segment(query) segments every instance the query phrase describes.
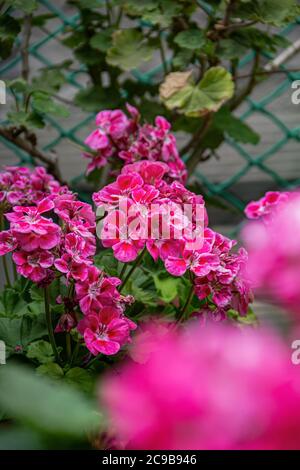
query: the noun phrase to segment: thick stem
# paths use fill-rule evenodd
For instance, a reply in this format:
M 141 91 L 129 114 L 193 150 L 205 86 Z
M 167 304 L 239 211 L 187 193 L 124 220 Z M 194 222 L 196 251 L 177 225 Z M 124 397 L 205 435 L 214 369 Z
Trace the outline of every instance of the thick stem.
M 22 78 L 27 81 L 28 81 L 29 73 L 29 46 L 31 33 L 31 29 L 32 15 L 25 15 L 24 19 L 23 42 L 21 46 L 22 68 Z
M 129 279 L 135 270 L 140 264 L 146 251 L 146 247 L 144 247 L 144 248 L 129 271 L 126 276 L 122 284 L 120 291 L 122 292 Z
M 0 136 L 11 142 L 16 146 L 20 148 L 30 155 L 34 158 L 39 160 L 45 164 L 49 173 L 53 175 L 61 184 L 65 184 L 61 177 L 56 159 L 53 159 L 41 151 L 35 146 L 34 146 L 28 141 L 19 136 L 15 136 L 11 128 L 0 127 Z
M 258 52 L 256 50 L 249 81 L 245 88 L 237 97 L 233 99 L 230 105 L 230 110 L 235 110 L 253 90 L 256 84 L 256 77 L 260 62 L 260 56 Z
M 161 35 L 160 33 L 159 36 L 159 46 L 161 58 L 163 68 L 165 76 L 166 75 L 168 74 L 168 70 L 166 58 L 163 42 Z
M 212 123 L 213 117 L 212 113 L 205 115 L 203 124 L 193 140 L 192 148 L 195 148 L 194 152 L 192 153 L 187 162 L 187 168 L 190 175 L 191 175 L 198 164 L 199 160 L 199 158 L 203 152 L 203 149 L 198 150 L 196 147 L 200 144 L 202 140 L 205 136 L 209 130 Z
M 48 332 L 49 339 L 55 358 L 58 363 L 60 363 L 59 353 L 58 352 L 54 335 L 52 321 L 50 307 L 49 294 L 48 287 L 44 288 L 44 299 L 45 313 L 46 321 Z

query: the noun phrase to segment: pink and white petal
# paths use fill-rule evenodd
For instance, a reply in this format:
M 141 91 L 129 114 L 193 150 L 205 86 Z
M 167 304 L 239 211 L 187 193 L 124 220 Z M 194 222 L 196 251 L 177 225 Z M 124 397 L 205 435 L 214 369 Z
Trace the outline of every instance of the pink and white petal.
M 167 271 L 171 274 L 175 276 L 182 276 L 186 271 L 188 266 L 185 260 L 181 258 L 173 257 L 168 257 L 165 261 L 165 267 Z

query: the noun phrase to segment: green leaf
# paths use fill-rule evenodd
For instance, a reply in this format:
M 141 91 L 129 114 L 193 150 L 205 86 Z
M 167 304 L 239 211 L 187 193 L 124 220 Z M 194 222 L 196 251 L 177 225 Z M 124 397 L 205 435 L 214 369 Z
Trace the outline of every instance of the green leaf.
M 89 9 L 98 8 L 102 6 L 103 6 L 102 1 L 100 0 L 76 0 L 76 3 L 83 9 Z
M 111 276 L 118 276 L 118 262 L 114 256 L 112 250 L 105 250 L 100 252 L 95 256 L 94 261 L 95 265 L 100 269 L 105 271 L 105 272 Z
M 244 325 L 246 325 L 257 326 L 259 322 L 255 314 L 251 308 L 249 308 L 247 313 L 248 314 L 244 316 L 238 315 L 240 314 L 236 311 L 232 309 L 230 309 L 227 313 L 228 316 L 235 321 Z
M 93 86 L 88 88 L 81 90 L 77 93 L 74 99 L 74 103 L 82 109 L 89 112 L 97 112 L 102 109 L 110 109 L 119 107 L 122 102 L 122 100 L 118 90 L 113 87 L 107 88 L 99 86 Z
M 49 362 L 37 367 L 36 372 L 39 376 L 47 376 L 47 377 L 52 379 L 53 380 L 62 380 L 64 377 L 64 373 L 62 368 L 57 364 L 53 362 Z
M 5 14 L 7 15 L 2 15 L 0 18 L 0 39 L 2 40 L 11 39 L 15 39 L 18 34 L 21 30 L 19 22 L 13 17 L 9 15 Z
M 125 295 L 132 295 L 137 303 L 139 302 L 147 306 L 157 306 L 157 292 L 153 281 L 152 276 L 146 275 L 141 268 L 137 268 L 130 277 L 125 287 L 124 292 Z
M 25 316 L 28 312 L 28 305 L 26 300 L 20 295 L 22 293 L 14 286 L 10 287 L 6 287 L 2 294 L 0 298 L 1 302 L 0 307 L 0 317 L 17 318 Z
M 91 391 L 93 387 L 93 380 L 91 374 L 86 370 L 79 367 L 74 367 L 69 370 L 65 375 L 65 380 L 67 383 L 76 387 L 87 393 L 91 392 Z
M 128 71 L 138 67 L 143 61 L 149 61 L 152 57 L 154 49 L 148 42 L 144 40 L 142 33 L 134 29 L 123 29 L 115 32 L 113 36 L 113 46 L 108 50 L 106 59 L 108 64 L 119 67 L 123 70 Z
M 242 1 L 240 7 L 236 12 L 238 16 L 260 22 L 277 26 L 281 26 L 295 19 L 299 14 L 298 2 L 294 0 L 286 0 L 283 2 L 280 0 L 254 0 L 252 1 Z
M 189 117 L 195 117 L 204 115 L 210 112 L 216 112 L 222 105 L 222 104 L 233 96 L 234 86 L 231 74 L 225 68 L 219 67 L 213 67 L 206 72 L 202 80 L 196 86 L 191 80 L 191 75 L 186 72 L 177 72 L 169 74 L 160 88 L 160 95 L 165 104 L 168 109 L 175 109 Z
M 160 298 L 165 302 L 168 303 L 172 302 L 176 297 L 178 294 L 178 288 L 181 281 L 181 280 L 177 278 L 171 277 L 160 278 L 159 276 L 155 275 L 153 277 L 155 285 L 159 293 Z
M 16 126 L 24 126 L 29 129 L 39 128 L 43 128 L 45 124 L 42 117 L 36 112 L 35 111 L 31 112 L 27 112 L 23 111 L 19 110 L 21 111 L 12 111 L 8 113 L 7 114 L 7 119 L 8 119 L 10 123 L 14 124 Z
M 77 48 L 84 44 L 86 41 L 86 37 L 83 31 L 76 31 L 71 34 L 63 39 L 62 42 L 64 45 L 70 48 Z
M 26 356 L 30 359 L 34 359 L 41 363 L 42 364 L 46 364 L 54 361 L 54 357 L 53 353 L 52 348 L 49 342 L 43 340 L 39 340 L 30 344 L 27 349 L 27 353 Z
M 246 54 L 246 53 L 248 49 L 244 46 L 238 42 L 232 39 L 222 39 L 222 41 L 220 41 L 219 46 L 216 52 L 218 56 L 226 60 L 231 60 L 237 58 L 239 58 Z
M 0 405 L 10 413 L 16 419 L 29 425 L 34 428 L 57 437 L 62 436 L 73 438 L 83 438 L 87 433 L 95 430 L 100 427 L 100 416 L 95 410 L 94 404 L 76 390 L 62 383 L 57 386 L 52 382 L 44 378 L 36 376 L 31 370 L 20 367 L 8 365 L 0 369 L 0 378 L 1 382 L 0 393 Z
M 84 43 L 84 44 L 77 48 L 76 48 L 74 52 L 75 56 L 78 60 L 79 61 L 88 66 L 96 66 L 103 67 L 105 64 L 105 55 L 99 52 L 97 53 L 88 43 Z
M 59 69 L 66 66 L 71 63 L 69 61 L 65 61 L 61 64 L 59 66 L 48 69 L 42 69 L 39 75 L 34 78 L 30 86 L 29 91 L 33 92 L 38 91 L 47 93 L 51 94 L 57 92 L 65 82 L 66 80 L 64 73 Z
M 124 8 L 126 12 L 130 15 L 135 16 L 143 16 L 143 14 L 147 13 L 147 12 L 155 10 L 158 6 L 159 4 L 159 0 L 127 0 L 123 3 L 125 3 Z
M 227 107 L 223 107 L 215 114 L 213 123 L 213 127 L 226 133 L 233 139 L 238 142 L 242 143 L 247 144 L 257 145 L 260 140 L 260 135 L 253 130 L 245 123 L 238 118 L 233 115 Z
M 33 284 L 29 290 L 31 299 L 35 301 L 43 301 L 44 299 L 44 293 L 43 289 L 36 287 L 38 286 L 34 284 L 34 286 Z
M 13 45 L 15 40 L 21 29 L 19 21 L 8 14 L 0 16 L 0 57 L 4 59 L 8 58 L 10 56 Z
M 17 10 L 20 10 L 27 14 L 31 14 L 33 11 L 37 9 L 38 5 L 38 4 L 37 0 L 6 0 L 6 4 L 13 7 Z
M 70 113 L 68 109 L 64 106 L 55 102 L 49 94 L 37 92 L 33 95 L 32 104 L 35 110 L 40 113 L 45 114 L 52 114 L 59 117 L 65 117 L 63 118 L 69 117 Z
M 112 45 L 112 35 L 113 31 L 112 27 L 102 31 L 94 35 L 90 40 L 90 46 L 94 49 L 98 50 L 102 52 L 107 52 L 107 51 Z
M 6 82 L 8 87 L 12 89 L 14 92 L 19 93 L 24 93 L 28 88 L 28 84 L 24 79 L 20 78 L 17 78 Z
M 48 21 L 56 17 L 57 16 L 53 13 L 46 13 L 44 14 L 33 16 L 32 21 L 32 26 L 41 27 L 43 27 L 46 23 Z
M 287 38 L 278 34 L 270 34 L 257 28 L 252 27 L 241 30 L 232 35 L 232 39 L 235 43 L 247 48 L 261 50 L 265 52 L 275 53 L 279 48 L 284 48 L 288 47 L 291 43 Z
M 29 114 L 27 120 L 27 127 L 32 128 L 38 128 L 40 129 L 45 127 L 45 121 L 44 121 L 42 116 L 36 112 L 34 111 L 30 113 Z
M 171 25 L 173 18 L 180 14 L 182 6 L 178 2 L 174 2 L 174 0 L 160 0 L 157 7 L 148 11 L 145 11 L 142 17 L 143 20 L 150 23 L 154 25 L 158 24 L 162 27 L 167 27 Z
M 47 331 L 46 325 L 43 318 L 40 318 L 33 320 L 27 317 L 22 318 L 0 318 L 0 338 L 4 341 L 6 345 L 6 349 L 8 356 L 12 354 L 17 346 L 22 346 L 20 347 L 26 348 L 28 344 L 35 340 L 39 339 L 46 335 Z
M 179 69 L 185 69 L 190 63 L 194 55 L 194 51 L 190 49 L 182 49 L 173 57 L 172 62 L 174 68 Z
M 174 41 L 178 45 L 183 48 L 190 49 L 192 50 L 199 49 L 205 44 L 206 40 L 205 36 L 204 36 L 203 32 L 197 29 L 191 29 L 189 30 L 180 32 L 180 33 L 175 36 Z
M 8 451 L 9 450 L 13 451 L 20 450 L 45 450 L 45 445 L 40 435 L 36 432 L 30 430 L 24 427 L 22 428 L 13 426 L 8 429 L 4 428 L 0 432 L 0 450 Z

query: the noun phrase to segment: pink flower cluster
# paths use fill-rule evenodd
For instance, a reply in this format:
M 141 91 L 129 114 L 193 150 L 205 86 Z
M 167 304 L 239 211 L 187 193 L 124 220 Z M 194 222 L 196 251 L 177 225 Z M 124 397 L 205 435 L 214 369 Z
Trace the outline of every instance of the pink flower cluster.
M 9 210 L 13 205 L 29 205 L 34 204 L 49 196 L 53 197 L 58 194 L 61 194 L 68 191 L 67 187 L 63 187 L 50 175 L 46 171 L 44 167 L 37 167 L 31 171 L 25 167 L 5 166 L 3 172 L 0 173 L 0 204 L 1 212 Z
M 266 225 L 263 220 L 248 223 L 244 231 L 244 240 L 249 251 L 248 274 L 257 288 L 270 296 L 280 304 L 298 315 L 300 314 L 300 291 L 299 287 L 300 269 L 300 243 L 298 235 L 300 228 L 300 195 L 296 193 L 291 193 L 286 199 L 286 193 L 284 193 L 285 202 L 280 204 L 272 215 L 272 217 Z
M 247 259 L 247 252 L 241 248 L 237 253 L 230 252 L 236 243 L 207 227 L 208 220 L 203 198 L 189 191 L 179 182 L 168 183 L 165 179 L 166 169 L 162 163 L 156 162 L 152 163 L 142 161 L 124 167 L 121 174 L 116 180 L 93 195 L 96 206 L 107 213 L 102 222 L 102 228 L 98 233 L 104 246 L 113 248 L 114 256 L 121 262 L 133 262 L 145 247 L 155 261 L 161 259 L 169 273 L 175 276 L 182 276 L 189 270 L 194 280 L 195 292 L 201 301 L 211 296 L 215 306 L 225 312 L 230 308 L 235 308 L 243 315 L 247 314 L 248 305 L 252 298 L 250 287 L 242 275 L 242 269 Z M 162 231 L 162 225 L 166 230 Z M 184 210 L 188 207 L 189 211 Z
M 124 167 L 114 183 L 109 184 L 92 196 L 97 208 L 108 213 L 102 221 L 102 229 L 100 235 L 104 247 L 112 247 L 116 258 L 123 262 L 134 261 L 145 246 L 156 261 L 160 257 L 165 259 L 168 255 L 177 250 L 180 240 L 183 236 L 187 242 L 192 242 L 198 233 L 200 238 L 203 230 L 204 221 L 207 217 L 202 196 L 197 196 L 186 189 L 181 183 L 175 182 L 168 184 L 164 178 L 168 169 L 164 163 L 141 161 Z M 186 215 L 184 208 L 185 203 L 190 206 L 190 214 Z M 199 216 L 197 221 L 195 215 Z
M 92 265 L 92 257 L 95 252 L 95 217 L 90 206 L 76 200 L 74 195 L 70 193 L 45 198 L 35 205 L 27 206 L 14 206 L 13 211 L 5 214 L 6 218 L 10 223 L 10 230 L 0 232 L 0 254 L 4 255 L 9 252 L 13 251 L 13 259 L 17 267 L 18 273 L 38 283 L 50 284 L 55 276 L 55 268 L 66 275 L 66 279 L 81 280 L 86 278 L 88 266 Z M 50 212 L 53 217 L 48 217 Z M 54 218 L 58 219 L 55 223 Z
M 167 166 L 167 177 L 170 182 L 175 180 L 185 183 L 187 176 L 187 171 L 185 165 L 179 156 L 174 135 L 170 131 L 170 124 L 165 118 L 158 116 L 155 120 L 155 125 L 146 124 L 140 125 L 140 116 L 138 110 L 132 106 L 127 105 L 130 116 L 129 118 L 122 110 L 107 110 L 99 112 L 96 117 L 96 122 L 97 128 L 86 138 L 85 143 L 93 152 L 83 154 L 86 158 L 90 159 L 87 169 L 88 174 L 95 169 L 100 168 L 106 165 L 109 159 L 114 163 L 118 158 L 121 163 L 129 164 L 143 160 L 164 162 Z
M 90 205 L 77 200 L 75 195 L 68 190 L 60 194 L 54 190 L 52 194 L 30 205 L 14 205 L 13 210 L 4 215 L 10 224 L 9 230 L 0 232 L 0 256 L 11 252 L 19 274 L 37 283 L 42 287 L 51 283 L 55 277 L 64 277 L 68 286 L 74 284 L 76 293 L 75 302 L 69 297 L 57 299 L 58 303 L 65 303 L 65 312 L 56 328 L 56 332 L 69 331 L 78 323 L 74 310 L 78 303 L 85 319 L 79 322 L 78 329 L 83 336 L 87 347 L 94 354 L 101 352 L 105 354 L 115 354 L 121 346 L 129 341 L 130 330 L 135 329 L 135 324 L 123 315 L 126 303 L 134 301 L 131 297 L 122 297 L 116 287 L 122 282 L 118 279 L 108 277 L 94 266 L 93 257 L 96 250 L 95 225 L 95 215 Z M 28 173 L 21 168 L 21 175 Z M 23 201 L 25 197 L 20 196 L 18 200 Z
M 159 343 L 137 342 L 135 355 L 144 358 L 142 363 L 129 362 L 121 367 L 118 374 L 110 374 L 102 383 L 100 391 L 101 405 L 108 411 L 109 423 L 116 432 L 116 437 L 127 449 L 192 450 L 227 449 L 300 449 L 300 376 L 297 367 L 293 366 L 290 359 L 290 349 L 273 333 L 264 331 L 243 330 L 221 325 L 205 328 L 197 327 L 194 323 L 184 332 L 161 335 Z

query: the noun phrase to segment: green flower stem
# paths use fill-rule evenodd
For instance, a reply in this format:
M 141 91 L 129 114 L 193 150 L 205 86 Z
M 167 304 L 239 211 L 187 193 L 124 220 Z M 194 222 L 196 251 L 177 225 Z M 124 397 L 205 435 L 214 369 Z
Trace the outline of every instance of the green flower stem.
M 127 274 L 124 280 L 120 289 L 121 293 L 129 279 L 135 270 L 140 264 L 146 251 L 146 247 L 144 247 L 144 248 Z
M 16 266 L 14 262 L 13 261 L 12 259 L 13 272 L 14 278 L 15 283 L 18 279 L 18 276 Z
M 8 287 L 11 287 L 11 284 L 9 274 L 7 263 L 6 255 L 4 255 L 3 257 L 2 255 L 2 260 L 4 272 L 5 273 L 6 283 Z
M 86 364 L 85 368 L 89 368 L 92 364 L 101 358 L 102 354 L 101 352 L 100 354 L 94 357 Z
M 73 348 L 73 352 L 70 362 L 70 367 L 72 367 L 72 366 L 76 360 L 77 358 L 77 356 L 79 351 L 80 343 L 81 342 L 77 341 L 74 350 Z
M 186 312 L 190 304 L 194 294 L 194 284 L 192 283 L 189 293 L 187 297 L 184 305 L 180 313 L 176 322 L 177 323 L 179 323 L 183 321 L 185 317 Z
M 127 268 L 127 264 L 125 263 L 124 263 L 120 273 L 119 278 L 122 280 L 126 272 Z
M 44 301 L 45 311 L 46 321 L 50 343 L 56 360 L 59 364 L 60 362 L 59 354 L 58 352 L 54 335 L 52 322 L 49 297 L 49 292 L 47 287 L 45 287 L 44 290 Z
M 2 259 L 3 268 L 6 280 L 6 285 L 9 287 L 11 287 L 10 277 L 9 276 L 9 272 L 8 268 L 6 255 L 4 255 L 3 254 Z M 4 217 L 2 213 L 1 212 L 0 219 L 0 231 L 2 231 L 5 229 L 4 222 Z
M 66 348 L 68 360 L 71 361 L 72 355 L 71 337 L 70 333 L 67 332 L 66 335 Z

